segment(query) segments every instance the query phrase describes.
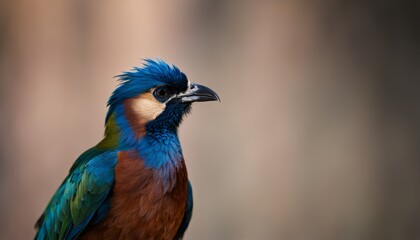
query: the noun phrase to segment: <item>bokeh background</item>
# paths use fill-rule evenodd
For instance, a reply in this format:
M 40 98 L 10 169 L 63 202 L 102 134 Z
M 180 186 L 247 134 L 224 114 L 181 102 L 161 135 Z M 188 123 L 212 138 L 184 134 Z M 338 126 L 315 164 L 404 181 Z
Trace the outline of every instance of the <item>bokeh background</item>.
M 180 129 L 180 136 L 194 189 L 195 211 L 185 239 L 254 239 L 321 240 L 420 239 L 420 87 L 420 44 L 418 12 L 416 8 L 401 1 L 334 1 L 330 0 L 308 1 L 301 0 L 257 1 L 229 0 L 137 1 L 133 0 L 115 1 L 84 0 L 60 1 L 0 0 L 0 239 L 31 239 L 35 233 L 33 225 L 78 155 L 101 140 L 107 99 L 116 85 L 115 75 L 141 63 L 141 58 L 158 57 L 175 64 L 185 72 L 190 80 L 210 86 L 223 98 L 221 103 L 197 104 Z

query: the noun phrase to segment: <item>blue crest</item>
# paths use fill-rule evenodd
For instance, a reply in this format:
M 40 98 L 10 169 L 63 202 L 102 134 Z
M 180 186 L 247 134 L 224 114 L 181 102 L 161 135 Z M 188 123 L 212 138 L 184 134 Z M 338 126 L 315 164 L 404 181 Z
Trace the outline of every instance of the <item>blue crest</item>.
M 120 82 L 119 86 L 114 91 L 109 99 L 107 104 L 109 107 L 105 122 L 106 122 L 118 104 L 122 104 L 123 100 L 134 97 L 149 90 L 150 89 L 159 85 L 170 85 L 175 87 L 184 88 L 187 86 L 188 81 L 186 75 L 175 66 L 167 63 L 160 59 L 152 60 L 154 59 L 145 59 L 145 64 L 141 67 L 134 67 L 131 71 L 125 72 L 117 76 Z

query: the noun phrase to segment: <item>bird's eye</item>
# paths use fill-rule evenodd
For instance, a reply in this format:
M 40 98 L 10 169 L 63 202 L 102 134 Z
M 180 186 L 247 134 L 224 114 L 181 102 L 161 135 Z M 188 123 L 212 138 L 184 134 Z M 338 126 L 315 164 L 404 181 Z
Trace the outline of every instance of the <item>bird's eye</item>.
M 168 89 L 165 87 L 159 87 L 154 90 L 153 94 L 157 100 L 159 100 L 161 102 L 165 102 L 170 96 Z
M 157 94 L 159 97 L 165 97 L 167 95 L 167 91 L 166 90 L 162 88 L 163 89 L 158 89 Z

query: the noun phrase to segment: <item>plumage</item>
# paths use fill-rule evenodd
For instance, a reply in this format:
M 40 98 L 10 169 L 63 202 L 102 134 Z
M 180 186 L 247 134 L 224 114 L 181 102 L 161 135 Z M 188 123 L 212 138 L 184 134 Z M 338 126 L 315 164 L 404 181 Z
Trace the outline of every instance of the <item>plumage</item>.
M 115 170 L 116 177 L 113 192 L 114 196 L 111 200 L 111 208 L 106 219 L 101 223 L 96 225 L 81 235 L 81 239 L 131 239 L 135 238 L 142 239 L 172 239 L 175 235 L 185 214 L 187 195 L 187 176 L 185 163 L 178 167 L 178 171 L 174 169 L 172 173 L 171 186 L 169 191 L 162 188 L 162 180 L 154 169 L 145 167 L 144 162 L 139 160 L 137 156 L 133 153 L 127 152 L 119 152 L 119 160 Z
M 112 187 L 114 179 L 114 168 L 117 161 L 117 151 L 104 151 L 97 148 L 93 148 L 82 154 L 73 166 L 71 172 L 59 188 L 47 207 L 46 210 L 36 224 L 39 230 L 36 236 L 37 239 L 74 239 L 87 225 L 95 212 L 100 206 L 108 195 Z
M 177 132 L 178 127 L 184 115 L 190 111 L 192 102 L 220 100 L 217 94 L 208 88 L 197 84 L 190 83 L 185 75 L 177 67 L 167 64 L 161 60 L 146 59 L 144 67 L 136 67 L 131 71 L 119 75 L 120 83 L 111 96 L 108 102 L 109 109 L 106 118 L 104 139 L 81 155 L 72 166 L 68 175 L 54 195 L 36 224 L 38 231 L 34 239 L 181 239 L 189 224 L 192 215 L 193 201 L 191 184 L 188 179 L 188 175 Z

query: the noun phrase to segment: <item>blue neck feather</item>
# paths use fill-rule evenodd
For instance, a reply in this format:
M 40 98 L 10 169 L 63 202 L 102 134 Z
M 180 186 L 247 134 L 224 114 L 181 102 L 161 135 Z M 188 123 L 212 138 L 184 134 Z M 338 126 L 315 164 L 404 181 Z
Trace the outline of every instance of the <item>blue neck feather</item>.
M 191 104 L 179 104 L 172 102 L 166 104 L 165 111 L 162 113 L 155 119 L 146 124 L 146 135 L 139 141 L 138 150 L 140 154 L 143 158 L 147 166 L 154 168 L 159 168 L 167 163 L 171 166 L 176 166 L 182 159 L 182 151 L 177 132 L 179 126 L 182 121 L 184 115 L 189 112 L 191 108 Z
M 145 165 L 151 168 L 160 168 L 166 166 L 170 167 L 174 167 L 181 162 L 182 158 L 182 151 L 180 143 L 178 137 L 175 133 L 168 131 L 160 131 L 162 132 L 152 134 L 148 133 L 142 138 L 141 138 L 136 147 L 138 152 L 145 163 Z
M 115 107 L 116 122 L 119 128 L 119 133 L 118 148 L 122 150 L 135 149 L 148 167 L 153 168 L 161 168 L 165 166 L 175 166 L 182 161 L 182 151 L 179 139 L 177 133 L 177 129 L 182 119 L 182 113 L 176 114 L 169 111 L 164 113 L 156 119 L 146 124 L 146 134 L 142 138 L 137 139 L 133 129 L 125 117 L 125 110 L 123 104 Z M 172 116 L 169 119 L 168 116 Z

